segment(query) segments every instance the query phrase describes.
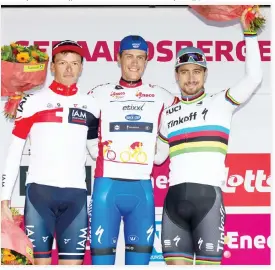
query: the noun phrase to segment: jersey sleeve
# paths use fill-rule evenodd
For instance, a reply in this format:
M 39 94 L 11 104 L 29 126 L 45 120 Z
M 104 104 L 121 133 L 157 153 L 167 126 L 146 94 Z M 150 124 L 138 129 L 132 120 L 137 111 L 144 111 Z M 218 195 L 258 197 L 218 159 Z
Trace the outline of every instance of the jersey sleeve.
M 245 76 L 235 85 L 228 89 L 224 91 L 225 101 L 229 103 L 233 110 L 241 104 L 246 102 L 251 96 L 256 89 L 260 84 L 262 80 L 263 74 L 261 62 L 260 50 L 259 48 L 258 39 L 256 33 L 244 33 L 244 37 L 246 46 L 245 74 Z
M 90 140 L 98 138 L 98 130 L 99 124 L 100 110 L 97 103 L 95 98 L 93 96 L 89 96 L 89 103 L 90 103 L 89 107 L 91 107 L 91 109 L 89 113 L 89 118 L 91 119 L 88 119 L 89 123 L 88 128 L 87 139 Z
M 108 87 L 106 86 L 110 85 L 110 83 L 104 83 L 106 84 L 102 84 L 92 87 L 91 90 L 86 94 L 90 96 L 91 96 L 97 100 L 98 102 L 102 96 L 102 91 L 104 91 L 105 87 Z
M 32 126 L 34 117 L 33 114 L 32 101 L 32 97 L 26 95 L 22 100 L 18 107 L 17 113 L 12 134 L 11 142 L 9 147 L 7 156 L 5 161 L 5 165 L 2 176 L 1 201 L 6 200 L 10 200 L 12 193 L 18 174 L 20 164 L 23 150 L 30 130 Z
M 165 110 L 162 114 L 160 124 L 160 128 L 156 144 L 156 151 L 155 156 L 154 163 L 158 165 L 162 164 L 168 157 L 169 155 L 168 133 L 168 130 L 166 120 L 166 114 Z
M 163 91 L 164 99 L 164 107 L 165 109 L 179 102 L 180 99 L 176 96 L 170 93 L 168 90 L 164 89 Z
M 93 107 L 92 109 L 93 113 L 93 118 L 89 125 L 88 129 L 87 138 L 87 148 L 89 153 L 94 160 L 97 158 L 98 154 L 98 147 L 99 139 L 98 137 L 100 125 L 100 99 L 98 94 L 103 89 L 101 89 L 103 85 L 100 85 L 95 87 L 87 93 L 90 99 L 90 101 Z
M 28 95 L 23 97 L 18 107 L 14 124 L 13 132 L 11 133 L 17 137 L 25 140 L 28 136 L 34 122 L 35 114 L 34 99 L 34 95 Z

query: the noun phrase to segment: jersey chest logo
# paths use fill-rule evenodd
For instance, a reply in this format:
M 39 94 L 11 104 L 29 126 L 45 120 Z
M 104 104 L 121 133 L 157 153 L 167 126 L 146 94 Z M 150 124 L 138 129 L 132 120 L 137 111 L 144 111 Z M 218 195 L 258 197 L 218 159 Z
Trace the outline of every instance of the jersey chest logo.
M 177 117 L 175 120 L 170 120 L 168 123 L 168 128 L 170 128 L 179 125 L 184 124 L 186 122 L 192 122 L 198 120 L 201 116 L 205 122 L 208 111 L 207 107 L 206 109 L 205 107 L 201 112 L 195 111 L 191 111 L 188 115 L 182 116 Z M 177 106 L 174 108 L 173 109 L 177 108 Z

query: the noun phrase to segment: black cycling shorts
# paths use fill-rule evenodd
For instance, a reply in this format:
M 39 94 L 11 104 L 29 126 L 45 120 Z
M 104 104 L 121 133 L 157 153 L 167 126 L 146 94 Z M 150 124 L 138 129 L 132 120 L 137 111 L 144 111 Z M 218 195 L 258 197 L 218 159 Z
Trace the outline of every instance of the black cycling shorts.
M 212 186 L 194 183 L 183 183 L 170 187 L 166 196 L 164 205 L 162 221 L 162 236 L 161 238 L 163 255 L 166 262 L 173 260 L 183 260 L 193 262 L 195 255 L 195 260 L 196 264 L 220 264 L 222 257 L 224 245 L 224 230 L 226 217 L 221 188 Z

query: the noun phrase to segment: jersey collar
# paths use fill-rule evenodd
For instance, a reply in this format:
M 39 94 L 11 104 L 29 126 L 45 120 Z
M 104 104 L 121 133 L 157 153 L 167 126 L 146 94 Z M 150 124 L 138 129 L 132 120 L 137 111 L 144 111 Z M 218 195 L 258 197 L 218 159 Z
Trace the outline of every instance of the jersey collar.
M 199 92 L 194 95 L 182 96 L 181 98 L 181 102 L 185 104 L 189 104 L 197 102 L 203 99 L 206 95 L 204 88 L 203 90 L 202 88 Z
M 71 86 L 67 86 L 55 81 L 56 80 L 54 80 L 49 87 L 52 91 L 59 95 L 67 96 L 71 96 L 77 93 L 78 89 L 76 85 L 76 83 L 72 84 Z
M 119 82 L 120 85 L 124 87 L 130 88 L 134 88 L 142 85 L 142 79 L 140 79 L 136 81 L 128 81 L 124 79 L 123 80 L 122 76 Z

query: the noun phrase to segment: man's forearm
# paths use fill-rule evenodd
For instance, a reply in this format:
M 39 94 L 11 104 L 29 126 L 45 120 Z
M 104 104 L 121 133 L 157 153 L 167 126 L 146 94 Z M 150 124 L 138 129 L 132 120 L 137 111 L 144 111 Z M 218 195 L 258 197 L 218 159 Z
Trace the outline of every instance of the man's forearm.
M 98 155 L 98 140 L 97 138 L 95 139 L 87 140 L 87 148 L 89 152 L 90 156 L 91 154 L 92 159 L 96 160 L 96 159 Z
M 26 141 L 13 135 L 11 144 L 9 148 L 8 153 L 6 160 L 6 164 L 2 177 L 1 201 L 9 201 L 11 197 L 14 185 L 16 181 L 20 165 L 21 158 L 23 149 Z
M 1 207 L 9 207 L 10 205 L 10 200 L 5 200 L 1 201 Z
M 260 52 L 257 35 L 255 34 L 245 34 L 246 50 L 246 65 L 245 63 L 246 69 L 245 74 L 243 79 L 234 86 L 230 88 L 227 94 L 229 98 L 234 100 L 240 104 L 246 102 L 253 93 L 261 82 L 262 81 L 263 73 L 262 69 Z

